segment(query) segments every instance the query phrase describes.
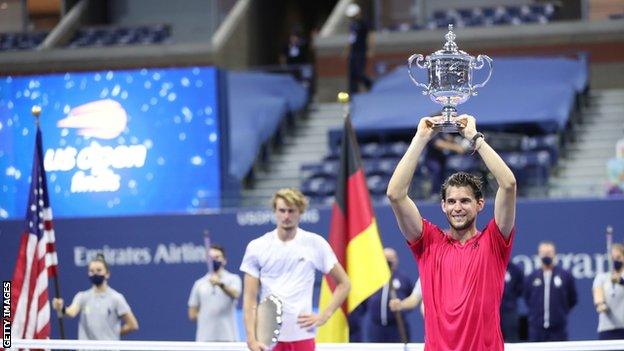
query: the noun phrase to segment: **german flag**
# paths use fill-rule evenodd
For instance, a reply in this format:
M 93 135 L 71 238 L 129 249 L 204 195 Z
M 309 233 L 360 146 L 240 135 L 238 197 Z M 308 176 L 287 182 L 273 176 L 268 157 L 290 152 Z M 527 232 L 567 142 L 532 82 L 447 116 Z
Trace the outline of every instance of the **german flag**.
M 351 280 L 351 291 L 344 305 L 334 313 L 327 323 L 319 328 L 317 335 L 317 342 L 336 343 L 349 342 L 349 331 L 347 317 L 357 306 L 382 287 L 390 278 L 390 271 L 384 255 L 377 225 L 371 203 L 356 137 L 348 114 L 345 119 L 342 140 L 340 166 L 332 214 L 329 242 L 339 261 L 346 271 Z M 331 278 L 325 274 L 321 287 L 319 309 L 322 310 L 330 303 L 336 283 Z

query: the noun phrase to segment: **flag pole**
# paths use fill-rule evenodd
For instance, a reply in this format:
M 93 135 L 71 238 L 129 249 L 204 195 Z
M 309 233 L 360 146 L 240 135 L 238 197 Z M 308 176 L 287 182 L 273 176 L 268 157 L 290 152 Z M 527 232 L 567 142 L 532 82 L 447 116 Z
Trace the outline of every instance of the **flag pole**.
M 31 112 L 35 119 L 35 124 L 38 131 L 40 128 L 40 122 L 41 106 L 35 105 L 31 108 Z M 54 286 L 55 298 L 60 298 L 60 285 L 58 277 L 58 268 L 54 267 L 57 273 L 53 275 Z M 65 339 L 65 334 L 64 323 L 63 319 L 61 315 L 57 314 L 57 319 L 59 326 L 59 335 L 61 339 Z
M 394 311 L 395 320 L 396 320 L 401 342 L 405 344 L 409 342 L 407 335 L 406 327 L 403 318 L 401 311 Z M 388 282 L 389 286 L 390 299 L 397 299 L 398 297 L 396 290 L 394 286 L 392 276 Z
M 402 315 L 400 311 L 395 311 L 394 314 L 402 343 L 406 344 L 409 342 L 406 329 L 404 320 Z M 348 93 L 344 92 L 339 92 L 337 96 L 338 100 L 343 106 L 343 115 L 344 119 L 350 118 L 350 97 Z M 396 291 L 392 283 L 392 276 L 390 276 L 389 283 L 388 281 L 391 298 L 398 298 Z
M 350 110 L 349 108 L 350 98 L 349 94 L 345 92 L 339 92 L 337 96 L 338 101 L 343 105 L 343 116 L 345 119 L 349 116 Z
M 205 229 L 203 232 L 204 243 L 206 259 L 207 269 L 208 272 L 211 276 L 214 272 L 214 269 L 211 254 L 210 256 L 211 242 L 210 237 L 209 230 Z

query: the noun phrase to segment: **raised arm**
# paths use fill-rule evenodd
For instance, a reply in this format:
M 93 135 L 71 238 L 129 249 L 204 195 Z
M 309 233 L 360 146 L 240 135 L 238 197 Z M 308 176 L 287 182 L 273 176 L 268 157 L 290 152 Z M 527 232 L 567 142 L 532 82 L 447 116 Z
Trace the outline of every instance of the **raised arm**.
M 482 137 L 478 137 L 474 142 L 474 147 L 481 157 L 489 171 L 492 173 L 498 184 L 498 188 L 495 199 L 494 215 L 497 226 L 505 238 L 508 239 L 514 226 L 515 220 L 516 196 L 516 181 L 515 177 L 510 169 L 492 147 L 491 148 Z M 467 139 L 473 141 L 477 134 L 475 117 L 467 115 L 461 115 L 458 119 L 465 127 L 459 132 Z
M 597 313 L 601 313 L 606 312 L 608 311 L 608 307 L 605 301 L 605 296 L 604 291 L 602 286 L 594 284 L 594 286 L 592 290 L 593 296 L 593 300 L 595 308 Z
M 54 310 L 56 310 L 57 314 L 62 317 L 67 316 L 73 318 L 80 313 L 80 306 L 77 302 L 75 297 L 71 305 L 67 306 L 64 305 L 64 300 L 61 298 L 53 298 L 52 302 L 52 306 Z
M 422 218 L 414 202 L 408 196 L 408 190 L 410 185 L 420 157 L 427 144 L 435 133 L 432 128 L 433 122 L 437 117 L 425 117 L 420 120 L 417 131 L 407 151 L 398 164 L 390 180 L 387 190 L 387 195 L 401 231 L 404 237 L 409 241 L 413 241 L 419 239 L 422 234 Z

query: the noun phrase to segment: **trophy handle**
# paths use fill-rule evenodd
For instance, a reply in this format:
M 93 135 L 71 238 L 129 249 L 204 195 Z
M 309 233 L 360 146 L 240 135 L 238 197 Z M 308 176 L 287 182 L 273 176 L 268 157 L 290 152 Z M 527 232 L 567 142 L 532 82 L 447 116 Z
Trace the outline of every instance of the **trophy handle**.
M 412 72 L 412 66 L 415 59 L 416 63 L 416 66 L 422 69 L 428 69 L 430 65 L 430 62 L 424 59 L 423 55 L 419 54 L 414 54 L 409 57 L 408 62 L 408 73 L 410 78 L 414 84 L 421 87 L 425 89 L 422 93 L 424 95 L 428 94 L 429 86 L 424 84 L 417 81 Z M 425 64 L 421 64 L 422 61 Z
M 488 63 L 489 69 L 487 77 L 482 83 L 477 84 L 470 87 L 472 96 L 477 95 L 476 89 L 481 88 L 486 85 L 490 78 L 492 73 L 492 60 L 489 56 L 485 55 L 478 55 L 476 59 L 476 60 L 472 62 L 472 68 L 476 70 L 482 69 L 484 65 L 484 61 Z M 475 64 L 475 61 L 479 64 Z

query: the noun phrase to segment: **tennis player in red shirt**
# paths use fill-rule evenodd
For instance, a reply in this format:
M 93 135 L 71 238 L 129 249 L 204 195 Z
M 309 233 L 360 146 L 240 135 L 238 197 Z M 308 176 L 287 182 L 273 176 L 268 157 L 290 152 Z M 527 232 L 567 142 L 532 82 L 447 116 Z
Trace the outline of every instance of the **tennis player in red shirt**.
M 441 117 L 424 117 L 419 123 L 417 131 L 408 149 L 396 168 L 388 186 L 387 194 L 401 230 L 417 261 L 421 280 L 425 312 L 425 351 L 503 351 L 504 345 L 500 325 L 500 304 L 504 287 L 504 278 L 513 243 L 516 199 L 516 181 L 512 172 L 497 153 L 487 144 L 483 135 L 476 130 L 475 117 L 462 115 L 456 119 L 463 125 L 459 133 L 472 142 L 474 150 L 478 153 L 498 183 L 494 206 L 494 217 L 480 232 L 476 226 L 476 217 L 484 207 L 484 200 L 481 189 L 481 179 L 465 172 L 453 174 L 444 183 L 441 190 L 441 206 L 450 225 L 448 232 L 422 218 L 415 204 L 408 196 L 408 189 L 421 154 L 435 133 L 431 126 Z

